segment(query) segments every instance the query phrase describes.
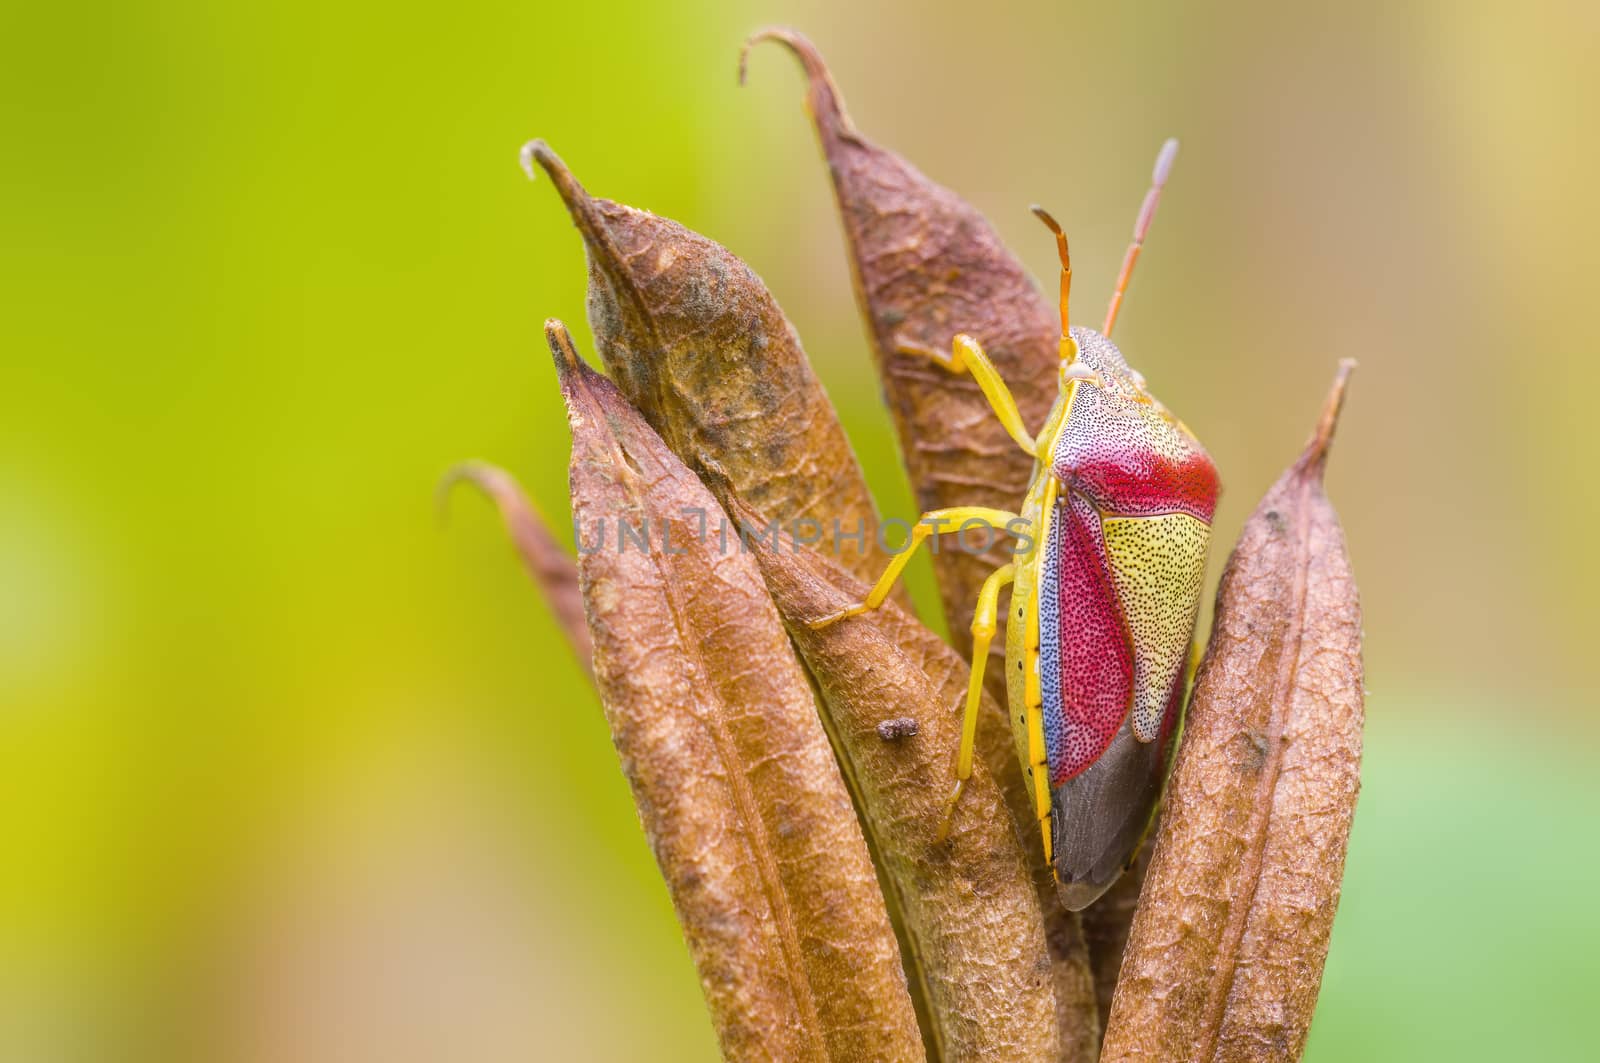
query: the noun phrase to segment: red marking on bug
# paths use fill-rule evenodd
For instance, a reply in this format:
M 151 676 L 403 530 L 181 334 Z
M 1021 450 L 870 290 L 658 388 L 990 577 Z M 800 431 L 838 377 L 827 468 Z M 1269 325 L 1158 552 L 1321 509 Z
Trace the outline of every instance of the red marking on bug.
M 1051 457 L 1052 470 L 1063 486 L 1088 496 L 1104 515 L 1130 517 L 1182 512 L 1210 524 L 1220 486 L 1215 467 L 1198 442 L 1158 414 L 1121 393 L 1091 384 L 1079 383 L 1073 398 L 1069 419 Z M 1086 351 L 1086 357 L 1107 358 L 1107 353 Z
M 1104 753 L 1131 708 L 1134 670 L 1131 648 L 1110 575 L 1098 512 L 1083 496 L 1069 495 L 1066 503 L 1058 508 L 1056 518 L 1064 522 L 1056 556 L 1042 559 L 1056 567 L 1060 631 L 1061 717 L 1047 746 L 1053 787 L 1084 771 Z
M 1108 516 L 1138 516 L 1182 512 L 1210 524 L 1220 487 L 1215 467 L 1205 454 L 1191 454 L 1177 461 L 1138 445 L 1111 445 L 1093 445 L 1091 452 L 1075 469 L 1058 469 L 1058 477 L 1090 495 Z

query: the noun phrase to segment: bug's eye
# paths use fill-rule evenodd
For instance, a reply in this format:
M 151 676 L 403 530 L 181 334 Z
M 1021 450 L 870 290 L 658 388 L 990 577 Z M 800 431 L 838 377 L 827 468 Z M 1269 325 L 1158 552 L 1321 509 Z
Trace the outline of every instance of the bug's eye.
M 1098 373 L 1081 362 L 1074 362 L 1063 367 L 1061 372 L 1062 380 L 1079 380 L 1088 382 L 1098 387 L 1103 387 L 1103 381 Z

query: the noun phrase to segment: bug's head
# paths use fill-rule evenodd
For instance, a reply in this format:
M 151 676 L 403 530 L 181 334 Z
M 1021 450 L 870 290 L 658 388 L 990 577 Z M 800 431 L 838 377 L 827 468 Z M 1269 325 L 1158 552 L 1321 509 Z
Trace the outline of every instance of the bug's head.
M 1187 433 L 1187 429 L 1154 397 L 1144 376 L 1128 364 L 1118 347 L 1104 334 L 1083 326 L 1071 326 L 1063 346 L 1070 345 L 1072 358 L 1062 357 L 1058 377 L 1059 388 L 1064 393 L 1075 380 L 1104 393 L 1104 403 L 1121 408 L 1126 416 L 1154 416 Z
M 1078 356 L 1078 348 L 1075 336 L 1071 341 L 1074 346 L 1071 359 L 1063 357 L 1060 364 L 1058 375 L 1058 381 L 1061 392 L 1065 392 L 1072 382 L 1081 381 L 1096 387 L 1105 387 L 1105 381 L 1101 374 Z
M 1130 366 L 1117 345 L 1101 332 L 1082 326 L 1072 326 L 1069 332 L 1075 358 L 1070 362 L 1063 360 L 1059 376 L 1063 385 L 1072 380 L 1080 380 L 1102 392 L 1106 402 L 1120 406 L 1148 406 L 1165 413 L 1165 408 L 1153 395 L 1144 376 Z

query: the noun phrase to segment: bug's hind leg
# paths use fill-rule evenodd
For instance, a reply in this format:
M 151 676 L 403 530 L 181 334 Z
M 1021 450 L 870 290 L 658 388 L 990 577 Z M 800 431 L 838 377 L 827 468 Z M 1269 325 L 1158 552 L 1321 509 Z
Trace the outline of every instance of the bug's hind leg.
M 848 617 L 864 614 L 882 605 L 896 581 L 919 546 L 932 535 L 980 527 L 1015 535 L 1023 532 L 1017 525 L 1026 524 L 1017 513 L 984 507 L 956 507 L 924 513 L 911 531 L 911 537 L 903 549 L 894 555 L 882 575 L 862 602 L 839 611 L 810 621 L 808 626 L 818 629 Z
M 936 844 L 944 841 L 950 833 L 957 804 L 967 781 L 972 775 L 977 724 L 983 689 L 983 679 L 990 646 L 997 630 L 998 597 L 1001 589 L 1013 581 L 1015 574 L 1015 564 L 1008 564 L 997 569 L 987 578 L 980 592 L 971 627 L 973 641 L 971 670 L 962 722 L 961 737 L 957 755 L 955 785 L 947 802 L 935 840 Z

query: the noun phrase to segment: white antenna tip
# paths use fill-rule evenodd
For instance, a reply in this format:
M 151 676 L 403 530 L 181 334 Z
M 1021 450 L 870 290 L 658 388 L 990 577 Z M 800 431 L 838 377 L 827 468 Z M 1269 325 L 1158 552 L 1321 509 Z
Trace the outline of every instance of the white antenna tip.
M 1168 138 L 1164 143 L 1158 155 L 1153 172 L 1153 183 L 1158 187 L 1165 184 L 1169 176 L 1179 148 L 1179 141 L 1175 138 Z
M 528 142 L 520 149 L 519 156 L 520 164 L 530 181 L 537 181 L 537 173 L 534 154 L 539 141 L 535 139 Z

